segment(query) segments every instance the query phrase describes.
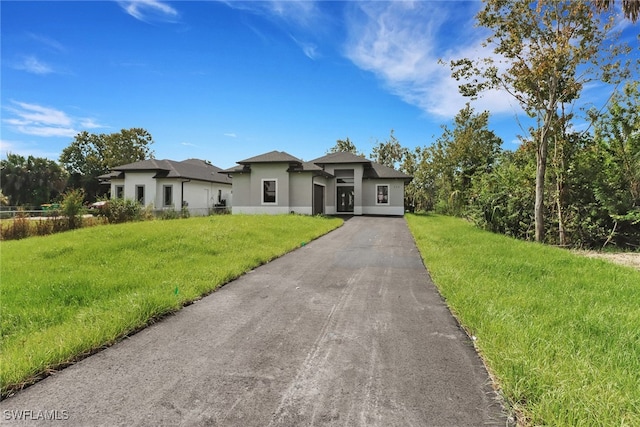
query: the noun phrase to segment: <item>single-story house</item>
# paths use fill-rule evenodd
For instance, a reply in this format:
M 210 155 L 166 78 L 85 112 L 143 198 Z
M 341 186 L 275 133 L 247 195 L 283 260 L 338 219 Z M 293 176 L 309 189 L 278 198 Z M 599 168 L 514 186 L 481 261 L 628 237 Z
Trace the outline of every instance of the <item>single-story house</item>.
M 179 161 L 150 159 L 114 167 L 110 173 L 98 177 L 101 182 L 110 185 L 110 193 L 112 198 L 124 198 L 137 200 L 144 206 L 151 206 L 156 210 L 166 210 L 170 209 L 179 210 L 186 207 L 192 215 L 207 215 L 215 208 L 223 208 L 231 205 L 231 180 L 228 175 L 219 173 L 222 169 L 204 160 L 194 159 Z
M 254 214 L 259 213 L 279 214 L 291 212 L 305 214 L 404 215 L 404 196 L 405 184 L 411 181 L 412 177 L 394 169 L 348 152 L 334 153 L 306 162 L 285 152 L 273 151 L 240 161 L 237 166 L 220 172 L 232 177 L 233 204 L 232 213 Z

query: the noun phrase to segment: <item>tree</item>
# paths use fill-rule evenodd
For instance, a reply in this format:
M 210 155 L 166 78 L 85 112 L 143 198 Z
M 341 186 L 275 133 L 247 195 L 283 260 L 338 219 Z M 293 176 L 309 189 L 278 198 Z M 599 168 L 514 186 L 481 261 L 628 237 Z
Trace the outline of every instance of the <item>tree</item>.
M 601 172 L 600 179 L 593 183 L 596 193 L 596 197 L 607 210 L 613 224 L 610 238 L 607 242 L 619 240 L 623 244 L 637 247 L 640 243 L 640 173 L 640 97 L 639 82 L 627 83 L 622 92 L 614 93 L 607 112 L 599 117 L 595 125 L 595 137 L 602 161 L 600 168 Z
M 637 22 L 640 17 L 640 1 L 636 0 L 622 0 L 622 10 L 625 17 L 633 22 Z M 615 1 L 613 0 L 593 0 L 597 10 L 601 11 L 605 11 L 610 10 L 614 7 Z
M 32 156 L 24 157 L 19 155 L 8 153 L 6 159 L 0 161 L 1 172 L 0 177 L 2 192 L 8 199 L 10 204 L 17 206 L 27 206 L 38 207 L 43 204 L 51 201 L 60 195 L 66 186 L 68 175 L 58 164 L 51 160 Z
M 328 150 L 327 153 L 348 152 L 358 155 L 363 155 L 358 152 L 354 143 L 347 137 L 345 140 L 338 139 L 335 146 Z
M 501 149 L 502 141 L 494 132 L 488 129 L 489 112 L 485 111 L 477 115 L 468 102 L 465 107 L 455 116 L 453 129 L 443 126 L 443 134 L 430 146 L 426 149 L 429 153 L 431 175 L 436 189 L 437 198 L 436 205 L 442 213 L 457 215 L 463 215 L 469 200 L 472 181 L 480 174 L 490 172 L 496 158 Z
M 459 86 L 463 95 L 475 97 L 484 90 L 491 88 L 503 89 L 515 98 L 530 117 L 536 119 L 536 127 L 530 130 L 536 144 L 536 185 L 534 211 L 536 241 L 543 241 L 545 231 L 544 216 L 544 189 L 549 141 L 558 116 L 559 106 L 575 102 L 585 84 L 595 79 L 607 82 L 626 69 L 613 59 L 627 50 L 613 44 L 606 44 L 613 21 L 602 22 L 601 17 L 594 14 L 590 4 L 579 1 L 538 0 L 534 2 L 525 1 L 485 0 L 485 6 L 477 15 L 478 24 L 493 31 L 484 44 L 494 46 L 494 52 L 505 61 L 500 67 L 492 57 L 475 62 L 467 58 L 451 62 L 454 78 L 467 81 Z
M 100 186 L 97 177 L 108 172 L 113 167 L 148 159 L 153 157 L 153 151 L 149 148 L 153 141 L 152 137 L 146 130 L 139 128 L 132 128 L 127 130 L 123 129 L 119 133 L 105 134 L 91 134 L 85 131 L 79 133 L 71 144 L 62 151 L 60 161 L 71 175 L 71 187 L 76 188 L 83 188 L 86 196 L 90 200 L 95 200 L 97 196 L 101 194 Z
M 377 142 L 372 151 L 371 159 L 379 163 L 392 168 L 396 168 L 403 160 L 407 153 L 407 149 L 401 146 L 394 134 L 394 130 L 391 128 L 389 139 L 383 142 Z

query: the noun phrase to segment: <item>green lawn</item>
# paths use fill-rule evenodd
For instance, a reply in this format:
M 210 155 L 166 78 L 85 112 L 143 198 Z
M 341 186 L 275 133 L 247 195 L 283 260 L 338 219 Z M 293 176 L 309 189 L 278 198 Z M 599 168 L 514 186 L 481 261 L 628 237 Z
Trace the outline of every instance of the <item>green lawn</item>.
M 48 370 L 62 365 L 83 354 L 112 343 L 127 334 L 148 324 L 150 320 L 173 311 L 257 266 L 294 249 L 342 225 L 341 219 L 291 215 L 271 216 L 224 215 L 176 220 L 142 222 L 94 227 L 43 237 L 1 243 L 0 292 L 0 377 L 3 394 L 32 380 Z
M 640 426 L 640 272 L 602 260 L 585 258 L 565 250 L 517 240 L 483 231 L 460 219 L 437 216 L 408 215 L 407 220 L 431 276 L 452 310 L 470 335 L 477 337 L 476 344 L 488 367 L 497 380 L 507 401 L 527 425 L 563 426 Z

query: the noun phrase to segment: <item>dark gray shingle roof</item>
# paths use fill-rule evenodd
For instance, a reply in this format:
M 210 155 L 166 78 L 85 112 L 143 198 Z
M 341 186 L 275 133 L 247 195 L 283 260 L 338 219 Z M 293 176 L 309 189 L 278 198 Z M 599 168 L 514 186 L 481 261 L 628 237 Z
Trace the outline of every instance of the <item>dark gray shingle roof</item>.
M 141 161 L 119 166 L 113 168 L 114 172 L 149 171 L 156 171 L 156 178 L 178 178 L 191 179 L 203 181 L 230 184 L 231 180 L 228 176 L 219 173 L 222 169 L 203 160 L 197 159 L 188 159 L 180 162 L 171 160 L 165 160 L 149 159 Z M 110 174 L 106 174 L 105 177 Z
M 285 152 L 277 151 L 273 151 L 253 157 L 237 162 L 237 163 L 242 165 L 254 163 L 279 163 L 283 162 L 288 163 L 302 163 L 302 160 L 295 157 Z
M 328 164 L 351 163 L 371 163 L 371 161 L 362 156 L 357 155 L 350 152 L 337 152 L 335 153 L 331 153 L 319 158 L 313 160 L 310 162 L 317 164 Z
M 364 178 L 367 179 L 385 178 L 390 179 L 401 179 L 409 181 L 413 178 L 412 177 L 404 173 L 397 170 L 375 162 L 371 162 L 371 168 L 366 168 L 364 172 Z

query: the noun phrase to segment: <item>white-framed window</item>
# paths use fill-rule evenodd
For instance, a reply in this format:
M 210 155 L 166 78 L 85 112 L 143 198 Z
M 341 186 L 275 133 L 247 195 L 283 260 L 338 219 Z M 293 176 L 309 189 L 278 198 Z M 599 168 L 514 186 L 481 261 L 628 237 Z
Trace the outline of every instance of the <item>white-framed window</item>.
M 163 188 L 163 205 L 164 207 L 168 207 L 173 206 L 173 186 L 171 185 L 164 185 Z
M 389 203 L 389 185 L 385 184 L 380 184 L 376 185 L 376 204 L 379 205 L 388 205 Z
M 277 204 L 277 179 L 262 179 L 262 204 Z
M 136 188 L 136 199 L 140 204 L 144 206 L 145 204 L 145 186 L 143 185 L 136 185 L 135 190 Z
M 119 199 L 123 199 L 124 197 L 124 185 L 116 185 L 115 188 L 115 198 Z

